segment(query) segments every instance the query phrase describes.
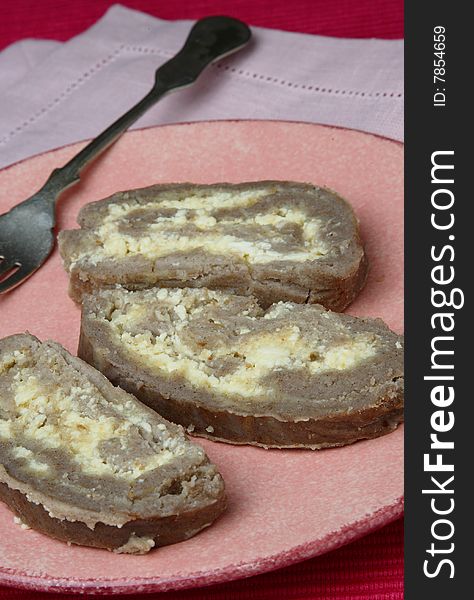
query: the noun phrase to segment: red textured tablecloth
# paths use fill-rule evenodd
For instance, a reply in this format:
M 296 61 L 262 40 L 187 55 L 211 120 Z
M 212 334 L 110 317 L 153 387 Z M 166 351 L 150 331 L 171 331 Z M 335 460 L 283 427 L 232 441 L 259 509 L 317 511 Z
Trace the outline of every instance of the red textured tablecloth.
M 322 599 L 327 600 L 403 600 L 403 520 L 398 520 L 374 533 L 336 551 L 282 570 L 244 580 L 197 590 L 153 595 L 168 600 L 194 600 L 200 598 L 208 600 L 227 600 L 245 598 L 268 600 Z M 390 39 L 403 38 L 403 0 L 291 0 L 234 0 L 230 1 L 208 0 L 123 0 L 121 4 L 166 19 L 193 19 L 212 14 L 230 14 L 254 25 L 285 30 L 342 37 L 376 37 Z M 102 16 L 114 0 L 3 0 L 0 4 L 0 49 L 20 39 L 31 37 L 65 40 L 81 32 Z M 0 600 L 19 600 L 33 597 L 37 600 L 53 597 L 49 594 L 37 593 L 0 587 Z M 71 595 L 54 595 L 59 600 L 74 597 Z
M 212 14 L 229 14 L 257 26 L 331 36 L 360 38 L 373 37 L 392 39 L 403 37 L 403 0 L 219 0 L 124 0 L 117 2 L 110 0 L 1 0 L 0 5 L 0 49 L 13 42 L 26 37 L 34 37 L 66 40 L 87 28 L 103 15 L 108 7 L 117 3 L 166 19 L 193 19 Z

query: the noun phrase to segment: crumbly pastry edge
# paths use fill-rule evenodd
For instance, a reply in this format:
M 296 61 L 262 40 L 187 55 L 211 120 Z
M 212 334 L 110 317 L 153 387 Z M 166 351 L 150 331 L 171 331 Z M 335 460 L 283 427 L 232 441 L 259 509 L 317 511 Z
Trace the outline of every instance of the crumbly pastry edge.
M 104 548 L 112 550 L 122 547 L 121 552 L 141 554 L 155 546 L 160 546 L 185 540 L 212 524 L 226 508 L 227 501 L 222 477 L 217 473 L 221 483 L 221 493 L 209 503 L 180 513 L 163 516 L 155 515 L 142 519 L 137 515 L 121 513 L 105 513 L 79 508 L 47 495 L 18 480 L 10 475 L 3 464 L 0 464 L 0 498 L 21 520 L 24 524 L 49 536 L 69 543 Z M 73 366 L 77 368 L 77 362 L 88 371 L 93 369 L 106 386 L 114 387 L 103 375 L 88 364 L 66 352 L 60 345 L 53 342 L 45 342 L 52 345 L 69 359 Z M 154 543 L 136 543 L 135 538 L 152 539 Z M 33 336 L 26 334 L 34 340 L 39 341 Z M 104 534 L 107 541 L 103 542 Z M 135 533 L 137 528 L 140 534 Z
M 30 528 L 67 543 L 112 550 L 121 553 L 144 554 L 153 548 L 167 545 L 186 540 L 212 524 L 226 509 L 226 495 L 221 495 L 216 501 L 201 508 L 178 515 L 172 515 L 162 518 L 135 519 L 129 520 L 121 526 L 107 524 L 100 521 L 96 522 L 93 528 L 81 521 L 54 518 L 40 503 L 32 503 L 24 493 L 0 482 L 0 499 Z
M 105 374 L 108 379 L 134 395 L 147 405 L 170 421 L 182 424 L 190 434 L 226 443 L 253 445 L 268 448 L 298 448 L 319 449 L 347 445 L 363 439 L 371 439 L 392 431 L 403 421 L 404 394 L 403 389 L 404 379 L 400 376 L 396 382 L 387 382 L 383 393 L 376 404 L 363 410 L 326 416 L 317 419 L 311 418 L 287 421 L 278 419 L 272 416 L 257 416 L 238 414 L 229 410 L 211 410 L 190 401 L 163 398 L 157 386 L 150 386 L 127 375 L 123 368 L 110 359 L 109 354 L 102 348 L 95 347 L 88 334 L 83 317 L 78 352 L 79 356 Z
M 354 227 L 354 242 L 359 252 L 359 258 L 349 270 L 339 277 L 332 275 L 325 269 L 320 270 L 319 264 L 314 265 L 315 273 L 319 271 L 317 285 L 302 286 L 296 283 L 284 282 L 274 278 L 267 280 L 255 280 L 251 294 L 257 297 L 262 306 L 266 307 L 277 301 L 291 301 L 301 303 L 318 303 L 333 311 L 340 312 L 350 304 L 363 288 L 367 279 L 369 266 L 360 236 L 358 220 L 350 204 L 332 190 L 306 183 L 270 180 L 272 181 L 246 182 L 238 184 L 222 183 L 198 186 L 211 189 L 231 186 L 237 189 L 245 189 L 255 187 L 281 185 L 305 191 L 314 188 L 333 194 L 350 210 L 348 214 Z M 152 281 L 127 282 L 118 277 L 116 273 L 107 273 L 102 277 L 94 276 L 87 267 L 79 263 L 70 268 L 68 256 L 62 250 L 62 235 L 67 236 L 68 231 L 60 233 L 59 240 L 60 251 L 70 278 L 69 285 L 69 295 L 76 302 L 81 303 L 84 295 L 98 289 L 109 288 L 119 284 L 129 289 L 143 289 L 156 286 L 165 287 L 208 287 L 212 289 L 226 289 L 233 291 L 231 287 L 223 288 L 212 283 L 217 274 L 204 274 L 197 279 L 156 279 Z M 77 220 L 81 226 L 85 225 L 85 230 L 90 229 L 91 214 L 93 220 L 95 211 L 99 212 L 110 204 L 126 202 L 129 194 L 137 193 L 136 204 L 148 200 L 150 194 L 189 188 L 194 184 L 184 183 L 182 184 L 159 184 L 135 190 L 119 192 L 107 198 L 85 205 L 80 212 Z M 239 294 L 243 294 L 243 282 L 235 281 Z M 224 274 L 217 273 L 218 280 Z

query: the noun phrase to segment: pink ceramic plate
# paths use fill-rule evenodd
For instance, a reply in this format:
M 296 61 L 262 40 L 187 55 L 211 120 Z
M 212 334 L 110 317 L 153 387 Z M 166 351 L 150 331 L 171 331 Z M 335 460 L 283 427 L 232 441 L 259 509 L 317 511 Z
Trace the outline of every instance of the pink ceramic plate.
M 184 588 L 234 579 L 273 569 L 328 551 L 394 519 L 402 513 L 403 479 L 403 438 L 401 429 L 381 438 L 338 449 L 317 452 L 265 450 L 195 440 L 203 444 L 211 459 L 219 466 L 227 484 L 229 509 L 215 525 L 188 541 L 140 556 L 117 555 L 101 550 L 65 545 L 31 530 L 23 530 L 13 522 L 13 514 L 0 504 L 0 582 L 35 589 L 120 593 Z M 72 228 L 80 205 L 118 191 L 163 182 L 234 182 L 267 179 L 292 179 L 331 187 L 351 202 L 360 219 L 371 267 L 367 286 L 348 311 L 354 314 L 380 316 L 394 329 L 401 332 L 403 315 L 402 240 L 403 148 L 400 144 L 358 132 L 301 123 L 255 121 L 212 122 L 159 127 L 129 133 L 90 169 L 79 187 L 67 193 L 60 202 L 59 227 Z M 38 273 L 8 296 L 0 297 L 0 336 L 28 330 L 42 339 L 54 338 L 71 351 L 76 352 L 80 317 L 79 308 L 67 297 L 67 280 L 56 251 Z M 62 164 L 82 147 L 82 143 L 28 159 L 0 173 L 0 214 L 36 190 L 53 168 Z

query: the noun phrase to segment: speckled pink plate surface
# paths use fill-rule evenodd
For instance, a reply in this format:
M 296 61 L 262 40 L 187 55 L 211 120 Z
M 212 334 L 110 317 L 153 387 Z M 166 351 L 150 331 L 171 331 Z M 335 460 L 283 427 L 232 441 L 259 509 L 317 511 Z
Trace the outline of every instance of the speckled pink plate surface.
M 331 550 L 399 516 L 402 511 L 403 483 L 403 436 L 401 428 L 388 436 L 338 449 L 321 451 L 273 451 L 208 442 L 197 439 L 220 468 L 228 487 L 229 509 L 215 525 L 190 540 L 140 556 L 117 555 L 100 550 L 65 545 L 33 531 L 20 529 L 13 521 L 13 514 L 0 503 L 0 583 L 51 591 L 62 590 L 103 593 L 120 593 L 184 588 L 239 578 L 280 567 Z M 381 316 L 396 332 L 403 329 L 403 148 L 400 144 L 358 132 L 300 123 L 253 121 L 223 121 L 159 127 L 129 133 L 90 169 L 81 186 L 66 193 L 59 206 L 59 227 L 74 228 L 76 215 L 81 205 L 118 191 L 163 182 L 234 182 L 267 179 L 287 179 L 311 182 L 333 188 L 352 203 L 360 219 L 371 267 L 367 286 L 347 312 L 359 315 Z M 81 312 L 67 296 L 67 279 L 56 251 L 38 273 L 12 293 L 0 298 L 0 337 L 26 330 L 43 339 L 53 338 L 75 353 Z M 79 144 L 32 158 L 0 172 L 0 214 L 35 191 L 54 167 L 61 165 L 83 145 Z

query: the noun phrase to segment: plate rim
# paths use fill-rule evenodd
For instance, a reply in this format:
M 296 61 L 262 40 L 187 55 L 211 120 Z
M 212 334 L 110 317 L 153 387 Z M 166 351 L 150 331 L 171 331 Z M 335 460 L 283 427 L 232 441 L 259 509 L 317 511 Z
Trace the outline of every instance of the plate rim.
M 104 150 L 104 154 L 118 142 L 122 136 L 136 132 L 154 129 L 159 129 L 169 127 L 174 127 L 220 123 L 277 123 L 294 124 L 315 126 L 329 129 L 333 129 L 345 131 L 351 131 L 365 135 L 403 147 L 405 142 L 377 134 L 354 128 L 345 127 L 343 126 L 296 120 L 260 119 L 239 119 L 207 119 L 200 121 L 182 121 L 174 123 L 169 123 L 149 125 L 126 130 L 113 144 Z M 92 141 L 94 138 L 82 138 L 82 139 L 67 143 L 20 159 L 10 164 L 4 166 L 0 168 L 0 173 L 29 160 L 40 157 L 40 156 L 58 151 L 80 144 Z
M 113 579 L 56 578 L 45 575 L 31 575 L 24 572 L 18 573 L 0 566 L 0 585 L 38 591 L 64 593 L 124 594 L 174 591 L 204 587 L 234 581 L 284 568 L 311 558 L 315 558 L 352 542 L 394 521 L 403 515 L 404 503 L 404 496 L 400 496 L 392 504 L 384 506 L 356 521 L 347 525 L 336 532 L 332 532 L 321 539 L 297 546 L 256 561 L 232 564 L 210 571 L 198 571 L 182 577 L 165 580 L 148 577 Z

